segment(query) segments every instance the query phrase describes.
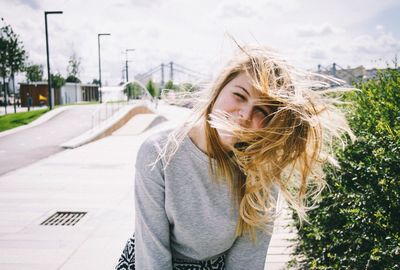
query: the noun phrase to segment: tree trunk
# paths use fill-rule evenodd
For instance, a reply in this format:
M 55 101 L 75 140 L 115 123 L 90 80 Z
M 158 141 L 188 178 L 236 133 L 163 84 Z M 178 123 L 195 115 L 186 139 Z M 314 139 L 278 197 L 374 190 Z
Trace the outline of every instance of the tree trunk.
M 13 103 L 14 109 L 14 113 L 16 113 L 16 99 L 15 88 L 14 73 L 11 74 L 11 75 L 13 83 L 13 92 L 14 98 Z
M 3 78 L 3 83 L 4 99 L 5 115 L 7 115 L 7 92 L 5 82 L 5 75 Z

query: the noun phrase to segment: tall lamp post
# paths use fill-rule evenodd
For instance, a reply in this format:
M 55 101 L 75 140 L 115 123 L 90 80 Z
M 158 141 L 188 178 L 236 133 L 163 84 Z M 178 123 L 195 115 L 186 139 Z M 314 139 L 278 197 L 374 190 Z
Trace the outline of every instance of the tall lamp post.
M 127 49 L 125 50 L 126 58 L 126 69 L 125 67 L 126 73 L 126 82 L 127 82 L 129 81 L 128 76 L 129 72 L 128 74 L 128 51 L 135 51 L 135 49 Z
M 101 104 L 102 102 L 102 94 L 101 90 L 102 86 L 101 73 L 101 64 L 100 47 L 100 36 L 105 36 L 112 35 L 109 33 L 99 33 L 98 36 L 98 52 L 99 68 L 99 99 Z
M 45 25 L 46 43 L 47 62 L 48 84 L 48 100 L 50 111 L 53 107 L 53 103 L 52 101 L 53 99 L 51 91 L 51 84 L 52 84 L 50 72 L 49 50 L 48 37 L 47 17 L 48 14 L 63 14 L 63 12 L 61 11 L 46 11 L 44 12 L 45 18 Z

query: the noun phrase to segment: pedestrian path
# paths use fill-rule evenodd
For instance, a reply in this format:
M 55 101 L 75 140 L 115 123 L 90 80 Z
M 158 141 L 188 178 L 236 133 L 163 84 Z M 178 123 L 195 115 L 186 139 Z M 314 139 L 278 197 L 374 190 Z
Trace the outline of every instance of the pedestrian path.
M 134 211 L 133 191 L 134 165 L 138 148 L 147 137 L 160 130 L 174 127 L 189 114 L 187 109 L 172 106 L 160 105 L 158 110 L 160 114 L 170 120 L 162 123 L 138 135 L 116 134 L 75 149 L 66 150 L 0 177 L 0 270 L 21 269 L 113 269 L 119 257 L 126 240 L 134 232 Z M 287 257 L 286 245 L 283 239 L 287 233 L 277 225 L 286 223 L 287 219 L 276 222 L 276 226 L 267 258 L 266 269 L 280 269 Z M 74 226 L 46 226 L 40 224 L 55 213 L 64 211 L 86 213 Z
M 275 222 L 274 227 L 272 238 L 270 244 L 267 255 L 266 261 L 266 265 L 265 270 L 275 270 L 288 269 L 286 263 L 291 259 L 290 255 L 293 249 L 293 242 L 289 241 L 296 238 L 296 232 L 293 227 L 289 226 L 292 222 L 291 211 L 286 204 L 281 196 L 279 196 L 277 204 L 277 208 L 280 214 Z
M 35 126 L 30 125 L 30 127 L 24 126 L 18 127 L 19 131 L 11 130 L 0 133 L 0 175 L 25 166 L 63 150 L 59 145 L 62 143 L 75 137 L 90 129 L 92 125 L 92 113 L 99 105 L 81 105 L 79 106 L 71 106 L 59 108 L 52 111 L 39 118 L 34 122 L 41 122 L 41 119 L 46 118 L 50 114 L 61 111 L 46 121 Z

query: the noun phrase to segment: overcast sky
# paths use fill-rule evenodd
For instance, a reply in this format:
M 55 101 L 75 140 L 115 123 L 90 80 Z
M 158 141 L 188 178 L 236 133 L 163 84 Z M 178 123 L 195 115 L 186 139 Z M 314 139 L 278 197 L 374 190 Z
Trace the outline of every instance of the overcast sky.
M 213 74 L 233 51 L 234 47 L 226 32 L 233 36 L 242 44 L 257 43 L 267 45 L 276 49 L 287 59 L 301 68 L 316 70 L 318 64 L 328 68 L 334 61 L 343 67 L 363 65 L 368 68 L 385 66 L 387 62 L 391 62 L 400 51 L 400 0 L 337 0 L 333 1 L 309 0 L 253 0 L 249 1 L 231 0 L 227 1 L 205 0 L 116 0 L 110 1 L 92 0 L 0 0 L 0 14 L 20 37 L 28 53 L 30 62 L 46 65 L 44 10 L 63 10 L 63 15 L 48 15 L 48 22 L 51 65 L 52 72 L 58 72 L 66 76 L 69 57 L 75 52 L 81 59 L 81 70 L 80 77 L 84 83 L 98 77 L 98 58 L 97 33 L 111 33 L 111 36 L 101 36 L 102 76 L 103 84 L 114 85 L 122 80 L 122 70 L 125 63 L 125 49 L 135 48 L 135 52 L 129 52 L 129 77 L 145 72 L 158 65 L 172 61 L 181 65 L 209 75 Z

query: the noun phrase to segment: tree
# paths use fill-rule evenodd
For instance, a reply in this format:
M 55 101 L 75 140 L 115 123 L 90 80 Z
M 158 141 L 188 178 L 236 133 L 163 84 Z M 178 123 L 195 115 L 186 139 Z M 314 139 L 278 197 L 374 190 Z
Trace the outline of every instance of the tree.
M 143 90 L 141 85 L 136 82 L 132 83 L 127 84 L 124 90 L 124 93 L 127 94 L 128 98 L 129 99 L 133 98 L 136 99 L 141 96 L 141 94 Z
M 198 86 L 195 85 L 190 83 L 184 83 L 179 86 L 179 88 L 180 90 L 186 92 L 194 92 L 199 90 Z
M 15 73 L 23 70 L 25 65 L 26 57 L 26 52 L 23 45 L 22 41 L 19 40 L 19 36 L 13 30 L 11 26 L 4 23 L 4 19 L 2 17 L 1 20 L 4 24 L 0 29 L 0 74 L 3 78 L 3 87 L 5 99 L 5 107 L 7 104 L 7 92 L 5 88 L 5 79 L 9 75 L 13 82 L 13 86 L 14 98 L 15 96 L 15 86 L 14 77 Z M 16 113 L 15 99 L 14 101 L 14 110 Z
M 5 100 L 4 101 L 5 106 L 7 106 L 6 93 L 7 93 L 5 80 L 6 78 L 9 74 L 10 70 L 7 61 L 7 55 L 8 41 L 4 35 L 3 31 L 3 27 L 1 28 L 0 29 L 0 76 L 1 76 L 3 80 L 2 84 L 3 88 L 2 90 L 4 93 Z
M 68 75 L 66 81 L 68 82 L 72 82 L 77 83 L 81 82 L 79 78 L 80 68 L 81 62 L 81 58 L 77 56 L 77 55 L 74 51 L 68 62 L 68 66 L 67 69 Z
M 25 68 L 26 76 L 27 81 L 32 82 L 42 81 L 43 79 L 43 65 L 34 64 L 30 64 Z
M 56 73 L 58 74 L 51 74 L 52 85 L 54 88 L 55 89 L 59 89 L 64 85 L 65 85 L 66 80 L 64 79 L 60 73 Z
M 80 79 L 72 75 L 70 75 L 66 78 L 66 82 L 79 83 L 81 82 Z
M 100 85 L 98 84 L 100 84 L 99 80 L 95 78 L 95 79 L 92 80 L 92 84 Z
M 172 80 L 170 80 L 164 85 L 164 89 L 175 90 L 177 89 L 176 84 L 175 86 Z
M 159 92 L 156 86 L 152 80 L 149 80 L 146 86 L 146 88 L 148 91 L 152 96 L 153 97 L 158 97 Z

